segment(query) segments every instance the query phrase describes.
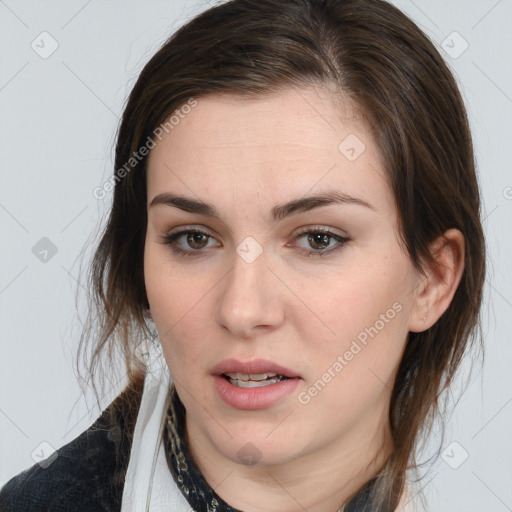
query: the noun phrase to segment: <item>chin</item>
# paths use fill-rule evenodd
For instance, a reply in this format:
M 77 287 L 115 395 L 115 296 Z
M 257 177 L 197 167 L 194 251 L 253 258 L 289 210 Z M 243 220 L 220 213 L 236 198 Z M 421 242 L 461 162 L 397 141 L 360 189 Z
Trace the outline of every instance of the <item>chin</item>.
M 243 433 L 230 428 L 230 432 L 233 437 L 226 440 L 225 435 L 220 439 L 212 439 L 214 447 L 225 457 L 235 463 L 247 466 L 274 466 L 288 463 L 314 450 L 314 446 L 294 433 L 289 431 L 280 433 L 276 431 L 269 434 L 273 430 L 264 425 L 258 425 L 256 421 L 252 429 L 254 433 L 249 434 L 246 427 Z
M 229 451 L 224 455 L 234 462 L 249 467 L 254 466 L 254 467 L 277 466 L 287 463 L 296 459 L 299 455 L 298 448 L 296 445 L 292 446 L 283 446 L 282 444 L 278 447 L 272 444 L 266 443 L 256 440 L 241 440 L 233 444 L 239 449 L 233 450 L 233 445 L 229 447 Z

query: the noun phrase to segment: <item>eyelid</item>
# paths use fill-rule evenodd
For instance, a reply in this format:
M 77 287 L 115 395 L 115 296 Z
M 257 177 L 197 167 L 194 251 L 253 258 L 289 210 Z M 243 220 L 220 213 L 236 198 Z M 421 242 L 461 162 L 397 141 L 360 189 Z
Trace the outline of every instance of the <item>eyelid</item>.
M 306 226 L 301 226 L 298 231 L 294 236 L 300 235 L 313 232 L 322 232 L 340 237 L 349 238 L 349 235 L 345 232 L 341 231 L 339 232 L 333 228 L 327 226 L 321 225 L 310 225 Z
M 211 234 L 213 231 L 201 225 L 194 224 L 192 225 L 181 225 L 174 228 L 166 232 L 166 236 L 171 236 L 175 234 L 179 234 L 185 232 L 199 232 L 212 237 L 215 238 L 215 235 Z
M 210 239 L 216 240 L 216 237 L 210 233 L 208 229 L 202 227 L 198 228 L 197 225 L 179 226 L 171 230 L 161 237 L 163 243 L 170 246 L 172 251 L 176 254 L 182 256 L 191 256 L 200 257 L 206 255 L 212 247 L 205 247 L 198 249 L 184 249 L 176 244 L 176 240 L 187 234 L 196 233 L 204 235 Z M 298 231 L 291 236 L 294 240 L 307 234 L 316 233 L 321 233 L 325 234 L 335 241 L 334 245 L 326 249 L 319 250 L 309 249 L 294 244 L 290 247 L 298 247 L 303 256 L 316 256 L 318 257 L 325 256 L 339 249 L 352 240 L 347 234 L 341 234 L 326 226 L 320 226 L 301 226 Z M 289 248 L 290 244 L 286 244 Z
M 347 234 L 342 234 L 335 232 L 332 228 L 324 226 L 304 226 L 299 229 L 299 232 L 293 235 L 293 240 L 301 238 L 305 235 L 312 233 L 319 233 L 324 234 L 331 238 L 335 242 L 332 246 L 325 249 L 319 250 L 308 249 L 303 247 L 301 247 L 294 243 L 291 247 L 298 247 L 308 257 L 312 256 L 312 255 L 320 257 L 325 256 L 340 249 L 352 240 Z

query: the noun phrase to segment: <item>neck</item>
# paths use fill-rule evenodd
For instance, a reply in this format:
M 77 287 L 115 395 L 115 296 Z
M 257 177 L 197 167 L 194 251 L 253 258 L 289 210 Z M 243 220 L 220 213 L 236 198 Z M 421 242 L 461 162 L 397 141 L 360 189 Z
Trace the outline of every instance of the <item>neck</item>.
M 360 489 L 380 471 L 393 449 L 393 444 L 387 424 L 380 415 L 371 422 L 365 422 L 364 426 L 356 425 L 350 432 L 319 450 L 281 464 L 245 466 L 220 453 L 203 433 L 186 422 L 187 444 L 193 458 L 205 479 L 218 495 L 231 506 L 245 512 L 265 512 L 277 510 L 281 512 L 295 512 L 300 509 L 310 512 L 336 512 L 353 497 Z

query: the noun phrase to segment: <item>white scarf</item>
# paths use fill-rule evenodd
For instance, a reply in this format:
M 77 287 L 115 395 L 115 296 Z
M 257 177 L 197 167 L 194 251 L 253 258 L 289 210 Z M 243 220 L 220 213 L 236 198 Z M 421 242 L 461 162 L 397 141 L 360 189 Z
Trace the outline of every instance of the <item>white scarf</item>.
M 164 417 L 167 411 L 169 391 L 172 380 L 168 367 L 159 345 L 152 343 L 148 343 L 144 356 L 147 367 L 144 382 L 143 392 L 134 432 L 131 452 L 124 485 L 121 512 L 194 512 L 176 484 L 168 466 L 162 440 Z

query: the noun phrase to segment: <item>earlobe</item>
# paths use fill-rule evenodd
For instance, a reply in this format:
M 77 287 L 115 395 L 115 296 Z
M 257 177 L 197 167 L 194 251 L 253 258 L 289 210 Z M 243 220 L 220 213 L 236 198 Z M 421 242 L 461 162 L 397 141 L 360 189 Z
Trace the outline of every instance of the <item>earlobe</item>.
M 462 277 L 464 266 L 464 258 L 465 246 L 464 237 L 458 229 L 450 229 L 432 243 L 429 249 L 435 261 L 429 266 L 420 286 L 421 290 L 416 296 L 413 310 L 410 321 L 409 328 L 410 332 L 422 332 L 433 326 L 448 308 L 451 302 Z

